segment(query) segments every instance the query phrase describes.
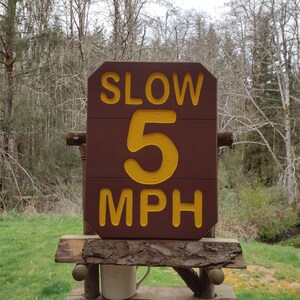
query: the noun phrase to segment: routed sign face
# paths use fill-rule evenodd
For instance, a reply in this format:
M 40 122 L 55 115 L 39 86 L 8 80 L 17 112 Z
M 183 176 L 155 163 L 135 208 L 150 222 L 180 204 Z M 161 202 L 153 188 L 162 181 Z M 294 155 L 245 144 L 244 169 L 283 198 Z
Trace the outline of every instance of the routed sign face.
M 155 63 L 133 62 L 105 62 L 88 79 L 88 90 L 87 153 L 85 219 L 102 238 L 155 239 L 201 239 L 217 222 L 217 140 L 216 117 L 217 106 L 216 95 L 216 78 L 199 63 Z

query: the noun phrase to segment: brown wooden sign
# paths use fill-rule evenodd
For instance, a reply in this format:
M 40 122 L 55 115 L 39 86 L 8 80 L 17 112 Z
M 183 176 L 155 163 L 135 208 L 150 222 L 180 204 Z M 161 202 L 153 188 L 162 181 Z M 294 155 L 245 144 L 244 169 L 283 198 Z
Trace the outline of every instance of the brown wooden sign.
M 155 63 L 133 62 L 105 62 L 88 79 L 88 90 L 87 153 L 85 219 L 102 238 L 155 239 L 201 239 L 217 222 L 217 167 L 216 162 L 217 152 L 216 109 L 216 78 L 199 63 Z

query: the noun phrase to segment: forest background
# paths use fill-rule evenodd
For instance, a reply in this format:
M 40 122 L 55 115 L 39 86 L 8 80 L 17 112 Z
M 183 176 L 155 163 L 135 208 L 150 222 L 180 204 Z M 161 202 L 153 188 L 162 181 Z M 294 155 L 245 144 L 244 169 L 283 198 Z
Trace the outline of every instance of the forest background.
M 64 137 L 68 131 L 86 131 L 87 77 L 97 67 L 106 60 L 145 61 L 178 61 L 201 62 L 218 78 L 218 132 L 229 131 L 234 133 L 234 149 L 219 149 L 219 231 L 225 235 L 236 235 L 249 239 L 276 240 L 291 228 L 299 224 L 300 188 L 300 0 L 233 0 L 227 3 L 223 13 L 215 20 L 202 11 L 180 9 L 167 0 L 0 0 L 0 211 L 16 210 L 34 212 L 57 211 L 67 213 L 79 213 L 81 209 L 81 176 L 79 149 L 67 148 Z

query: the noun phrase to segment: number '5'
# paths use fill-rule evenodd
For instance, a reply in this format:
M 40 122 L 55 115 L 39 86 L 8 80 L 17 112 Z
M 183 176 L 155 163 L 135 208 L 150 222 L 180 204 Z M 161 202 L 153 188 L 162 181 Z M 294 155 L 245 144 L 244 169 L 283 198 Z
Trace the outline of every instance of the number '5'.
M 135 159 L 127 159 L 124 164 L 125 170 L 130 177 L 138 183 L 151 185 L 160 183 L 170 178 L 177 168 L 179 155 L 176 147 L 169 137 L 162 133 L 156 133 L 144 134 L 145 125 L 148 123 L 171 124 L 176 122 L 176 115 L 175 111 L 169 110 L 136 110 L 133 115 L 130 123 L 127 140 L 127 147 L 132 152 L 136 152 L 147 146 L 155 146 L 160 149 L 162 156 L 162 160 L 160 168 L 152 172 L 143 169 Z

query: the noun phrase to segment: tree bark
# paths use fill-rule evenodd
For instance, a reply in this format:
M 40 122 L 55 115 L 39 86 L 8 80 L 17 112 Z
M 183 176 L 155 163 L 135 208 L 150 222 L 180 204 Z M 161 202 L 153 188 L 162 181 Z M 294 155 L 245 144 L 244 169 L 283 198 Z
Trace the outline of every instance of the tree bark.
M 14 64 L 15 59 L 14 56 L 13 51 L 15 35 L 15 26 L 16 4 L 16 0 L 10 0 L 7 4 L 6 10 L 6 14 L 4 18 L 4 25 L 3 25 L 4 36 L 1 36 L 1 40 L 2 46 L 1 53 L 3 57 L 2 63 L 4 64 L 5 70 L 6 88 L 7 92 L 4 100 L 3 115 L 4 132 L 3 137 L 3 148 L 5 152 L 9 153 L 9 145 L 11 132 L 10 125 L 11 118 L 12 114 L 13 102 L 14 82 L 13 78 Z
M 162 240 L 112 240 L 102 239 L 97 236 L 86 236 L 64 236 L 60 239 L 58 248 L 56 254 L 56 262 L 101 264 L 105 265 L 110 264 L 128 266 L 169 266 L 181 268 L 190 268 L 194 267 L 209 268 L 239 268 L 244 269 L 246 265 L 243 258 L 241 246 L 237 240 L 209 238 L 204 238 L 198 241 Z
M 0 174 L 1 174 L 0 185 L 0 191 L 4 189 L 6 184 L 4 181 L 5 175 L 5 160 L 8 160 L 10 156 L 10 145 L 13 144 L 12 141 L 11 122 L 13 106 L 14 82 L 13 76 L 14 68 L 14 62 L 15 60 L 13 48 L 14 48 L 15 30 L 16 0 L 9 0 L 5 6 L 5 10 L 6 14 L 3 18 L 2 29 L 3 35 L 0 36 L 1 42 L 0 54 L 3 56 L 1 62 L 4 66 L 5 70 L 6 92 L 3 103 L 3 110 L 2 141 L 0 157 L 1 157 Z

